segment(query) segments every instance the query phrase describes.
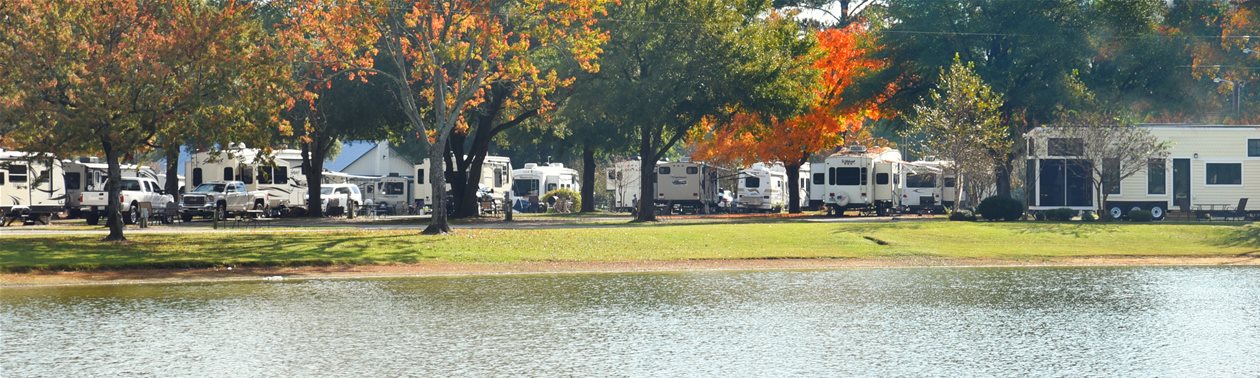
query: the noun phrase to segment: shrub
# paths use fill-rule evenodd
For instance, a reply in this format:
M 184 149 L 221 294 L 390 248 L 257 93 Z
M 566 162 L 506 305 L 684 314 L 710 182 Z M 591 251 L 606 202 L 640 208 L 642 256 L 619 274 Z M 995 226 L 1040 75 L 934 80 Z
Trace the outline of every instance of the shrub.
M 979 214 L 986 220 L 1003 220 L 1010 221 L 1019 220 L 1023 214 L 1023 204 L 1019 201 L 1013 198 L 998 196 L 993 196 L 983 200 L 976 209 Z
M 949 213 L 948 219 L 951 221 L 976 221 L 976 216 L 972 212 L 964 210 L 957 210 Z
M 543 203 L 553 204 L 552 198 L 555 199 L 554 203 L 558 203 L 561 201 L 566 200 L 570 202 L 570 205 L 567 210 L 572 213 L 579 212 L 581 208 L 581 199 L 579 193 L 571 189 L 562 188 L 550 191 L 544 194 L 540 199 Z M 556 213 L 556 206 L 549 206 L 547 210 L 548 213 Z
M 1128 219 L 1133 222 L 1149 222 L 1153 220 L 1153 217 L 1150 211 L 1142 210 L 1133 210 L 1127 213 Z
M 1059 209 L 1054 209 L 1043 212 L 1044 218 L 1051 221 L 1071 221 L 1075 215 L 1076 211 L 1066 208 L 1057 208 Z

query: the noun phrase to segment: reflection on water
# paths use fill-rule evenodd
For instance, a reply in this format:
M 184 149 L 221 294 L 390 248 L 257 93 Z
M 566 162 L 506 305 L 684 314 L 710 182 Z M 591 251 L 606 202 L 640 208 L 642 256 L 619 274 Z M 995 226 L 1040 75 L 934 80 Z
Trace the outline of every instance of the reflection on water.
M 448 374 L 473 375 L 875 375 L 1105 375 L 1180 376 L 1260 375 L 1260 268 L 924 268 L 783 272 L 726 272 L 484 277 L 80 287 L 0 290 L 0 376 L 131 375 L 260 376 L 380 376 Z

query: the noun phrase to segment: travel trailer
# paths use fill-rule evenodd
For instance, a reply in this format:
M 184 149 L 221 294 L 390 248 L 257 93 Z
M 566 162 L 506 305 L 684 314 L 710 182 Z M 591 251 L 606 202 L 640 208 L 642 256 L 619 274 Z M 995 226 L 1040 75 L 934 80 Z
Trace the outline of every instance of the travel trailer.
M 574 191 L 580 191 L 580 176 L 578 172 L 559 163 L 538 164 L 534 163 L 526 163 L 523 168 L 511 171 L 513 197 L 519 199 L 514 207 L 521 211 L 546 211 L 541 202 L 541 196 L 553 190 L 560 189 L 570 189 Z
M 1151 158 L 1137 173 L 1114 184 L 1103 185 L 1110 191 L 1102 215 L 1117 219 L 1124 217 L 1132 210 L 1148 210 L 1156 220 L 1166 217 L 1170 211 L 1210 214 L 1232 211 L 1242 200 L 1260 196 L 1260 132 L 1260 125 L 1235 126 L 1186 124 L 1148 124 L 1139 125 L 1170 145 L 1168 158 Z M 1026 161 L 1030 196 L 1028 209 L 1032 212 L 1062 208 L 1084 211 L 1095 210 L 1097 198 L 1090 173 L 1094 164 L 1108 164 L 1081 159 L 1079 155 L 1085 146 L 1082 140 L 1058 137 L 1053 127 L 1041 127 L 1026 133 L 1029 154 Z M 1102 173 L 1107 176 L 1110 172 L 1104 169 Z
M 384 209 L 390 214 L 396 215 L 409 213 L 409 209 L 414 203 L 414 179 L 410 176 L 402 176 L 392 173 L 386 176 L 377 178 L 371 182 L 361 185 L 364 189 L 363 194 L 365 201 L 369 201 L 379 209 Z
M 616 162 L 607 170 L 606 189 L 610 201 L 609 208 L 613 211 L 633 212 L 639 198 L 641 187 L 641 161 L 637 159 Z M 664 164 L 664 161 L 658 161 L 656 165 Z
M 503 201 L 507 191 L 513 188 L 514 173 L 510 158 L 499 156 L 486 156 L 482 168 L 479 186 L 497 201 Z M 434 198 L 428 175 L 428 158 L 413 166 L 414 175 L 412 182 L 413 186 L 413 201 L 417 204 L 417 208 L 424 207 L 429 207 L 433 204 Z M 448 174 L 447 179 L 446 191 L 451 191 L 450 178 Z
M 686 161 L 657 164 L 656 190 L 657 196 L 654 201 L 656 205 L 665 207 L 667 213 L 675 212 L 707 214 L 717 209 L 719 168 L 702 162 L 695 162 Z
M 953 206 L 955 195 L 959 189 L 957 176 L 952 169 L 952 162 L 931 159 L 907 163 L 903 167 L 903 181 L 904 185 L 902 189 L 901 204 L 906 211 L 920 213 L 943 213 L 945 208 Z
M 269 156 L 264 156 L 261 150 L 257 149 L 240 147 L 216 153 L 198 152 L 192 154 L 185 167 L 185 188 L 194 188 L 203 183 L 213 181 L 240 181 L 245 183 L 248 191 L 267 191 L 267 206 L 274 214 L 283 215 L 293 210 L 304 211 L 306 207 L 307 191 L 307 179 L 301 168 L 302 160 L 300 151 L 291 149 L 276 150 Z
M 738 212 L 761 212 L 776 213 L 783 210 L 788 200 L 788 182 L 785 167 L 781 164 L 768 165 L 764 163 L 756 163 L 749 167 L 739 172 L 735 203 Z
M 865 215 L 874 214 L 882 216 L 890 214 L 900 206 L 901 182 L 903 161 L 900 152 L 895 149 L 877 147 L 869 150 L 861 146 L 852 146 L 826 158 L 824 162 L 826 167 L 825 184 L 821 188 L 826 195 L 823 200 L 823 205 L 829 207 L 834 214 L 843 215 L 846 210 L 857 210 Z
M 108 177 L 108 165 L 95 158 L 81 158 L 77 160 L 64 160 L 62 164 L 64 171 L 64 180 L 66 191 L 66 207 L 68 214 L 72 219 L 80 216 L 83 210 L 79 201 L 81 193 L 87 191 L 105 191 L 104 183 Z M 124 164 L 121 167 L 121 177 L 139 177 L 156 179 L 158 183 L 164 183 L 164 176 L 156 174 L 150 167 Z
M 46 224 L 50 222 L 53 214 L 62 212 L 65 208 L 66 192 L 62 162 L 53 158 L 43 157 L 24 152 L 0 150 L 0 219 L 14 219 L 31 220 Z

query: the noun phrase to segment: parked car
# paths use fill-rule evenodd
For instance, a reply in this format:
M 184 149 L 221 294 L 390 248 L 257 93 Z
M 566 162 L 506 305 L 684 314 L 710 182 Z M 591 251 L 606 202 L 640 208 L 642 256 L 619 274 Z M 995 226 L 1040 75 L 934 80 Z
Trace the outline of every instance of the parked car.
M 190 221 L 196 216 L 209 217 L 213 216 L 219 219 L 225 219 L 233 214 L 242 214 L 252 210 L 260 211 L 265 214 L 267 209 L 267 191 L 247 191 L 244 183 L 240 181 L 212 181 L 201 184 L 182 197 L 179 210 L 181 219 L 186 222 Z
M 338 215 L 345 214 L 352 219 L 355 215 L 355 210 L 359 205 L 364 203 L 363 197 L 357 185 L 351 184 L 323 184 L 321 187 L 321 205 L 324 214 L 331 215 Z
M 148 216 L 158 219 L 164 223 L 170 223 L 171 219 L 167 215 L 167 208 L 172 209 L 176 206 L 172 195 L 163 193 L 161 185 L 151 178 L 145 177 L 122 178 L 119 182 L 121 191 L 120 196 L 121 211 L 124 224 L 134 224 L 140 221 L 142 204 L 147 204 L 151 209 Z M 85 191 L 80 194 L 79 203 L 89 225 L 97 225 L 109 202 L 109 195 L 107 191 Z

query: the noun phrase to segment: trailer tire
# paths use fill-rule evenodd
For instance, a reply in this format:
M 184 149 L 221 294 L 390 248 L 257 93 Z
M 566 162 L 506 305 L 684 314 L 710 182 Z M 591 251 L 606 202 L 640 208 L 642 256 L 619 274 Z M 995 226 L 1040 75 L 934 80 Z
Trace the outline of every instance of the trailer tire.
M 1108 216 L 1113 220 L 1121 220 L 1124 216 L 1126 214 L 1124 210 L 1118 205 L 1113 205 L 1108 208 Z
M 88 212 L 85 218 L 88 225 L 93 226 L 99 225 L 100 218 L 100 214 L 97 210 L 93 210 Z
M 1162 220 L 1167 216 L 1165 209 L 1161 205 L 1156 205 L 1151 207 L 1150 212 L 1152 216 L 1152 219 L 1157 220 Z

